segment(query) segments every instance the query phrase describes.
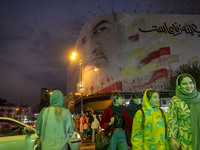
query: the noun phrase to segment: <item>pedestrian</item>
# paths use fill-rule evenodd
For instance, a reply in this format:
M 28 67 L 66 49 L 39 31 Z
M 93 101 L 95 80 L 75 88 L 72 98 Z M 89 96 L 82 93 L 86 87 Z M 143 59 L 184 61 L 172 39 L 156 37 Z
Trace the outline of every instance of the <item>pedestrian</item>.
M 111 97 L 112 101 L 112 104 L 107 108 L 105 110 L 101 118 L 101 120 L 100 124 L 103 129 L 105 129 L 105 133 L 108 137 L 109 133 L 111 133 L 110 138 L 111 136 L 110 143 L 108 149 L 109 150 L 128 150 L 128 147 L 125 132 L 123 128 L 123 124 L 128 123 L 129 126 L 133 125 L 132 124 L 131 120 L 127 114 L 125 110 L 125 106 L 123 106 L 125 100 L 124 96 L 120 93 L 113 93 Z
M 127 106 L 126 111 L 129 116 L 131 119 L 132 121 L 134 117 L 136 112 L 140 109 L 142 108 L 141 102 L 142 94 L 139 92 L 133 92 L 131 96 L 129 105 Z M 127 138 L 128 146 L 131 147 L 132 147 L 131 141 L 131 137 L 132 125 L 131 128 L 125 127 L 126 134 Z
M 38 136 L 39 136 L 42 143 L 41 149 L 44 150 L 67 150 L 68 146 L 67 142 L 69 138 L 73 135 L 74 131 L 74 123 L 71 114 L 68 110 L 69 109 L 64 108 L 64 97 L 61 91 L 59 90 L 54 90 L 50 96 L 50 107 L 44 108 L 41 111 L 36 121 L 36 132 Z
M 91 120 L 90 122 L 91 114 L 91 110 L 90 110 L 85 113 L 85 114 L 87 118 L 88 122 L 87 134 L 87 138 L 91 138 L 91 132 L 92 134 L 91 127 Z
M 90 120 L 93 120 L 91 124 L 92 134 L 92 142 L 95 142 L 96 134 L 97 133 L 98 135 L 99 131 L 99 127 L 100 119 L 98 114 L 97 114 L 92 108 L 91 113 L 92 111 L 91 118 L 94 118 Z
M 142 108 L 141 101 L 141 97 L 142 97 L 141 93 L 137 92 L 133 92 L 131 96 L 129 105 L 127 106 L 126 111 L 130 118 L 133 120 L 134 117 L 136 112 L 140 109 Z
M 132 133 L 131 139 L 132 145 L 132 149 L 156 150 L 164 150 L 168 149 L 167 132 L 166 133 L 167 125 L 167 115 L 165 111 L 159 108 L 159 101 L 160 103 L 159 97 L 159 93 L 155 90 L 151 89 L 147 89 L 149 90 L 146 90 L 143 96 L 143 100 L 142 109 L 137 111 L 133 120 Z
M 89 113 L 87 112 L 85 112 L 85 115 L 88 119 L 89 117 Z
M 88 134 L 88 138 L 89 136 L 91 139 L 92 135 L 92 131 L 91 127 L 94 117 L 93 119 L 92 112 L 92 108 L 89 112 L 85 112 L 87 113 L 86 117 L 87 116 L 89 124 Z
M 80 114 L 77 114 L 74 119 L 75 131 L 78 132 L 79 132 L 79 124 L 78 123 L 80 119 Z
M 200 93 L 197 91 L 196 87 L 196 83 L 194 79 L 191 75 L 185 73 L 180 75 L 179 75 L 176 80 L 176 96 L 173 97 L 170 102 L 169 107 L 168 114 L 169 112 L 169 128 L 168 137 L 171 139 L 170 144 L 173 150 L 177 150 L 181 149 L 186 150 L 200 150 L 200 117 L 199 119 L 200 113 Z
M 80 128 L 80 135 L 82 139 L 86 139 L 88 135 L 87 134 L 89 126 L 88 118 L 86 117 L 85 113 L 82 113 L 82 117 L 81 115 L 80 119 L 78 123 Z

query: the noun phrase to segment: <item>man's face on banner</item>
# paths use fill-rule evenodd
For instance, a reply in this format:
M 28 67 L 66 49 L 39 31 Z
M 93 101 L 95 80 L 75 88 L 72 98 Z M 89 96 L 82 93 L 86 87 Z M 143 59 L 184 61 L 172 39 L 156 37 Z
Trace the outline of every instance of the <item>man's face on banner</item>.
M 82 53 L 83 60 L 83 64 L 84 66 L 89 65 L 98 67 L 107 66 L 108 63 L 112 62 L 114 54 L 122 43 L 121 41 L 120 32 L 118 27 L 116 23 L 116 18 L 114 14 L 108 14 L 100 17 L 97 17 L 84 26 L 82 30 L 79 38 L 77 44 L 78 51 L 80 50 Z

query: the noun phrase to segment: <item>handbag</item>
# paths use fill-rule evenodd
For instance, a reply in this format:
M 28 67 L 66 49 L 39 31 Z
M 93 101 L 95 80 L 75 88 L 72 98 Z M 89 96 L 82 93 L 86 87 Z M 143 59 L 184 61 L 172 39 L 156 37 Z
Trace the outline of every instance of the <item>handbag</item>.
M 40 150 L 40 141 L 39 137 L 37 138 L 36 139 L 34 142 L 33 147 L 34 150 Z
M 95 149 L 98 150 L 106 150 L 108 147 L 110 143 L 110 138 L 108 135 L 107 137 L 104 130 L 102 130 L 98 135 L 96 139 Z
M 106 136 L 105 131 L 106 130 L 101 130 L 96 139 L 95 150 L 107 150 L 108 147 L 110 143 L 110 139 L 113 126 L 113 124 L 111 128 L 111 129 L 108 135 L 109 136 Z
M 85 123 L 84 126 L 84 130 L 88 130 L 89 127 L 87 123 Z
M 42 148 L 42 142 L 44 138 L 46 125 L 47 121 L 47 119 L 49 111 L 49 106 L 48 108 L 47 117 L 46 117 L 44 126 L 43 126 L 42 130 L 41 134 L 42 133 L 41 135 L 43 135 L 43 139 L 41 141 L 40 137 L 37 137 L 35 141 L 34 140 L 33 149 L 36 150 L 41 150 Z

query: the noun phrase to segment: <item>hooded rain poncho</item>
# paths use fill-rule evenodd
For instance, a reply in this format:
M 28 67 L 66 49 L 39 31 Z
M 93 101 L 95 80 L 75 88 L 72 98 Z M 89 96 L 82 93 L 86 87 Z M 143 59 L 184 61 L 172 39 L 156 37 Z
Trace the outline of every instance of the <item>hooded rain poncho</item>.
M 160 111 L 159 106 L 157 107 L 152 108 L 152 107 L 147 97 L 147 92 L 149 89 L 145 91 L 143 98 L 143 102 L 142 107 L 144 114 L 145 119 L 144 117 L 143 119 L 143 114 L 141 110 L 138 110 L 133 120 L 132 133 L 131 139 L 132 147 L 133 150 L 136 149 L 143 150 L 164 150 L 168 149 L 168 144 L 165 134 L 166 136 L 166 132 L 165 127 L 166 129 L 164 118 L 163 120 L 161 109 Z M 163 110 L 166 120 L 166 125 L 168 120 L 167 115 Z
M 74 131 L 74 125 L 73 120 L 71 116 L 71 114 L 67 109 L 63 107 L 64 105 L 64 97 L 62 93 L 58 90 L 54 90 L 51 95 L 50 98 L 50 107 L 48 108 L 43 108 L 40 113 L 37 119 L 36 124 L 36 131 L 39 136 L 40 136 L 40 140 L 42 141 L 42 150 L 66 150 L 67 148 L 67 142 L 69 138 L 73 135 Z M 46 127 L 44 126 L 45 122 L 47 117 Z M 44 130 L 44 134 L 40 133 Z

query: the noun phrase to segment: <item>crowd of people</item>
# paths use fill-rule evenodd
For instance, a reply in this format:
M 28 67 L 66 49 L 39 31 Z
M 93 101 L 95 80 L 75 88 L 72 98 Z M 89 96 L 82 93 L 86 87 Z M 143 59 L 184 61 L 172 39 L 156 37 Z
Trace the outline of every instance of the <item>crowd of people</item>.
M 113 102 L 103 111 L 105 112 L 101 116 L 92 109 L 88 112 L 80 114 L 82 115 L 77 114 L 73 121 L 69 112 L 67 109 L 63 108 L 64 104 L 63 96 L 61 92 L 56 89 L 50 97 L 50 106 L 52 107 L 44 108 L 41 112 L 36 123 L 36 130 L 38 135 L 43 137 L 43 149 L 48 149 L 53 146 L 57 149 L 64 149 L 66 141 L 73 133 L 74 129 L 79 132 L 83 140 L 90 136 L 94 143 L 96 138 L 102 127 L 104 130 L 106 135 L 111 137 L 107 150 L 126 150 L 130 149 L 159 150 L 166 150 L 170 149 L 175 150 L 200 150 L 200 118 L 199 120 L 200 112 L 200 93 L 197 91 L 195 79 L 189 74 L 180 74 L 176 80 L 176 88 L 175 95 L 171 100 L 169 105 L 168 114 L 159 107 L 160 99 L 159 92 L 153 89 L 147 89 L 142 96 L 140 92 L 134 92 L 130 99 L 130 103 L 127 107 L 124 105 L 125 101 L 125 97 L 120 93 L 113 93 L 111 98 Z M 41 135 L 44 131 L 43 126 L 46 126 L 45 135 Z M 46 117 L 50 123 L 46 124 Z M 64 139 L 60 141 L 59 139 Z
M 92 109 L 88 112 L 84 113 L 83 112 L 80 117 L 80 115 L 81 114 L 77 114 L 74 119 L 75 131 L 79 132 L 81 136 L 82 139 L 84 140 L 88 138 L 89 137 L 93 138 L 92 139 L 92 142 L 95 142 L 95 139 L 100 130 L 99 131 L 100 125 L 99 126 L 100 122 L 100 117 L 98 113 Z

